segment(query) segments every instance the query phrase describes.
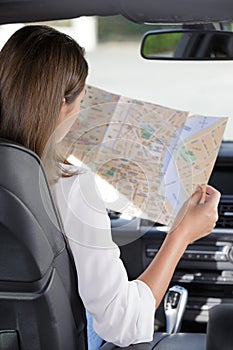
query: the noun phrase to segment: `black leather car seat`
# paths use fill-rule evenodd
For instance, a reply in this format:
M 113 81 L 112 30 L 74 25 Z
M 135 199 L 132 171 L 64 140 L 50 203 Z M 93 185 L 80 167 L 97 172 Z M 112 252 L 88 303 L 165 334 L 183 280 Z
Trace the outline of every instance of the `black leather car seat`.
M 40 160 L 34 153 L 21 146 L 5 140 L 0 139 L 0 162 L 1 166 L 0 177 L 0 350 L 74 350 L 87 348 L 85 311 L 81 300 L 78 294 L 76 271 L 63 234 L 61 224 L 53 202 Z

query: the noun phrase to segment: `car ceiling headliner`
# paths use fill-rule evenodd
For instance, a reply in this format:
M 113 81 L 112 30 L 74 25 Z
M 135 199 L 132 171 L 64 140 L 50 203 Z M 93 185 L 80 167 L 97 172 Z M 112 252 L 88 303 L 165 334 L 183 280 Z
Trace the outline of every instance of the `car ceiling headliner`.
M 146 22 L 155 23 L 187 23 L 208 22 L 233 21 L 233 0 L 0 0 L 0 23 L 6 23 L 29 22 L 61 19 L 74 18 L 84 16 L 100 15 L 101 16 L 122 15 L 127 18 L 140 23 Z

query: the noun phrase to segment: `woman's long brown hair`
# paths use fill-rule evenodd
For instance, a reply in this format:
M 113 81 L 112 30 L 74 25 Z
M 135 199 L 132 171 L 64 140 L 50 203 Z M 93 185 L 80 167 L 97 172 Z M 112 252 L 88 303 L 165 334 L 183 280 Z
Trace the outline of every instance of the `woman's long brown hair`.
M 2 49 L 0 53 L 0 137 L 12 140 L 32 150 L 41 158 L 48 140 L 53 133 L 57 125 L 62 101 L 65 99 L 66 103 L 71 104 L 84 88 L 87 75 L 88 69 L 83 50 L 72 38 L 48 26 L 36 25 L 30 25 L 22 28 L 13 34 Z

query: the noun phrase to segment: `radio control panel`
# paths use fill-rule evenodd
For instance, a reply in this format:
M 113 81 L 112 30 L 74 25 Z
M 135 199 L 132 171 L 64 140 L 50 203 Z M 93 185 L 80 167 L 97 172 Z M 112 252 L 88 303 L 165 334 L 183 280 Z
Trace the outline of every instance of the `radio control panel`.
M 217 284 L 221 283 L 226 284 L 232 284 L 233 280 L 233 235 L 226 240 L 219 235 L 217 238 L 204 238 L 188 246 L 181 259 L 178 265 L 174 276 L 177 282 L 198 283 L 213 283 Z M 157 253 L 161 245 L 162 240 L 160 236 L 157 240 L 154 236 L 154 239 L 144 239 L 144 251 L 143 262 L 144 268 L 148 265 Z M 182 279 L 178 274 L 181 272 L 183 275 Z
M 211 261 L 231 261 L 231 256 L 230 258 L 229 251 L 233 248 L 228 245 L 222 244 L 224 245 L 213 246 L 215 247 L 203 246 L 196 246 L 188 247 L 182 258 L 184 260 L 190 260 Z
M 182 257 L 181 260 L 211 262 L 209 261 L 216 262 L 229 262 L 233 263 L 233 245 L 230 243 L 223 242 L 219 242 L 218 245 L 192 245 L 188 246 L 188 247 Z M 158 247 L 151 245 L 147 245 L 145 253 L 148 258 L 152 258 L 156 255 L 158 251 Z

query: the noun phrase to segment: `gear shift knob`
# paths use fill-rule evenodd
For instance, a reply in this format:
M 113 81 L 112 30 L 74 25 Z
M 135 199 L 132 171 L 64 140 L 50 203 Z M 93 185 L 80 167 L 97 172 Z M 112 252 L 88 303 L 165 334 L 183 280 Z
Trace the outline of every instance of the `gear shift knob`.
M 188 293 L 186 289 L 180 286 L 172 286 L 168 291 L 165 296 L 164 303 L 164 307 L 166 319 L 166 332 L 170 334 L 171 333 L 175 333 L 179 331 L 181 326 L 182 319 L 185 309 L 187 303 Z

